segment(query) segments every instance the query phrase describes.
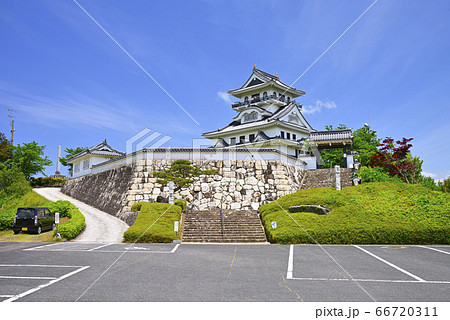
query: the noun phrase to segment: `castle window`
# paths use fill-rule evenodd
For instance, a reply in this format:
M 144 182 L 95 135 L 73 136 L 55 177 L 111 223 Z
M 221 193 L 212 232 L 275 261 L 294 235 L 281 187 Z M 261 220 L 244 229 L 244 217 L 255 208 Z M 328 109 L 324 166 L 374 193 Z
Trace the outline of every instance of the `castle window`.
M 255 138 L 255 134 L 250 134 L 249 136 L 249 140 L 250 142 L 254 142 Z
M 252 121 L 257 120 L 258 116 L 257 112 L 252 112 L 248 114 L 245 114 L 244 117 L 244 122 Z
M 273 94 L 273 98 L 276 98 L 277 97 L 277 93 L 275 91 Z
M 292 137 L 293 140 L 296 140 L 296 134 L 293 134 Z
M 268 95 L 267 92 L 263 92 L 263 99 L 266 100 Z
M 85 170 L 89 169 L 89 160 L 84 160 L 83 163 L 83 170 Z
M 252 101 L 251 101 L 252 103 L 259 102 L 260 100 L 260 94 L 258 93 L 259 94 L 255 94 L 250 97 L 252 97 Z
M 286 138 L 290 140 L 290 133 L 286 133 Z
M 245 143 L 245 136 L 240 136 L 240 143 Z
M 244 103 L 248 104 L 248 96 L 245 96 L 244 101 Z
M 285 138 L 285 132 L 283 131 L 281 131 L 280 136 L 281 134 L 281 138 Z
M 232 138 L 230 138 L 230 145 L 236 145 L 236 138 L 234 137 Z
M 76 173 L 80 171 L 80 163 L 76 163 L 74 166 L 74 172 Z

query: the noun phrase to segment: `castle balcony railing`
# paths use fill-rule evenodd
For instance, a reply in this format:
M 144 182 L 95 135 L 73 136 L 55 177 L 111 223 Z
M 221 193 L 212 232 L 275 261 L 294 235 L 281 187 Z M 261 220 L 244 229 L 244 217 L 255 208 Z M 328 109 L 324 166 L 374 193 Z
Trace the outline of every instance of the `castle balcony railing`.
M 260 102 L 265 101 L 273 100 L 283 102 L 287 102 L 289 103 L 291 101 L 290 98 L 285 98 L 285 96 L 278 96 L 278 97 L 274 95 L 267 95 L 260 98 L 255 98 L 247 100 L 234 102 L 232 105 L 232 108 L 248 105 Z

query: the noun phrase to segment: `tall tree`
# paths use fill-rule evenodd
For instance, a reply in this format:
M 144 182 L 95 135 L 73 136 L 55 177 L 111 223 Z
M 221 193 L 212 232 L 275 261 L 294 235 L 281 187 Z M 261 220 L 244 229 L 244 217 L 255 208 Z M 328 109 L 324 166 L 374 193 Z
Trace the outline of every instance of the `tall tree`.
M 386 137 L 379 146 L 378 152 L 371 157 L 371 167 L 381 167 L 392 176 L 397 176 L 408 183 L 415 183 L 420 176 L 422 163 L 419 157 L 413 157 L 410 152 L 410 150 L 413 145 L 410 143 L 414 138 L 403 138 L 400 140 L 395 141 L 390 137 Z
M 52 161 L 48 157 L 44 155 L 44 150 L 46 146 L 40 146 L 34 141 L 30 143 L 24 143 L 23 145 L 11 146 L 10 149 L 13 157 L 5 162 L 6 167 L 13 167 L 18 168 L 25 176 L 29 180 L 34 174 L 41 173 L 45 175 L 44 171 L 46 166 L 52 166 Z
M 11 158 L 10 143 L 10 141 L 6 138 L 5 134 L 0 132 L 0 163 L 4 163 L 7 160 Z
M 364 127 L 358 129 L 354 131 L 354 139 L 353 150 L 358 152 L 359 155 L 357 157 L 362 166 L 370 166 L 371 157 L 378 151 L 377 147 L 380 143 L 381 139 L 377 137 L 376 131 L 372 130 L 367 126 L 362 126 Z
M 87 149 L 87 147 L 78 147 L 74 149 L 72 148 L 67 148 L 63 151 L 66 153 L 65 156 L 60 158 L 60 161 L 63 166 L 65 166 L 69 167 L 68 170 L 68 171 L 71 177 L 73 173 L 73 165 L 66 162 L 75 155 Z

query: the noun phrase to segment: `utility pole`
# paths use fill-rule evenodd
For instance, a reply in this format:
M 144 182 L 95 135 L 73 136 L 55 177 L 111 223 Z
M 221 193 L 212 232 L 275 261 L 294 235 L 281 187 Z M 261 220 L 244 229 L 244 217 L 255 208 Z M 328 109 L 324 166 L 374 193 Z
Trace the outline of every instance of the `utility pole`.
M 14 127 L 14 120 L 15 116 L 14 115 L 16 112 L 16 110 L 7 108 L 9 109 L 7 109 L 10 114 L 7 116 L 12 119 L 11 120 L 10 125 L 11 123 L 11 146 L 13 146 L 14 136 L 14 132 L 16 131 Z

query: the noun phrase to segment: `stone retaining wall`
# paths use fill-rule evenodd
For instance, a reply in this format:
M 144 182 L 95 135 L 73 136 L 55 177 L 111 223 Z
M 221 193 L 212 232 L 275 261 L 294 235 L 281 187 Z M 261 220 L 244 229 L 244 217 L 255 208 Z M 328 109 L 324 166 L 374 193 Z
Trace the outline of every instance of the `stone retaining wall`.
M 297 191 L 304 173 L 304 169 L 281 161 L 239 160 L 194 160 L 193 165 L 207 170 L 216 169 L 218 174 L 211 176 L 201 176 L 190 188 L 181 190 L 175 193 L 175 198 L 183 199 L 188 202 L 188 209 L 201 210 L 219 208 L 223 199 L 223 209 L 247 209 L 255 210 L 259 209 L 260 205 L 290 193 Z M 150 173 L 157 171 L 162 171 L 170 166 L 171 161 L 163 160 L 138 160 L 135 164 L 133 183 L 131 188 L 128 192 L 127 198 L 128 202 L 123 208 L 128 211 L 133 203 L 141 201 L 155 201 L 158 196 L 168 197 L 169 193 L 168 187 L 162 187 Z
M 61 192 L 103 211 L 115 216 L 123 210 L 123 207 L 126 203 L 127 194 L 132 185 L 133 171 L 131 167 L 125 167 L 127 166 L 95 174 L 89 175 L 69 180 L 65 183 L 61 190 Z
M 190 188 L 178 190 L 175 194 L 175 198 L 187 200 L 189 210 L 204 210 L 220 208 L 222 201 L 223 209 L 246 210 L 258 210 L 261 205 L 298 190 L 306 172 L 306 177 L 303 182 L 302 189 L 323 186 L 328 175 L 328 169 L 306 171 L 300 167 L 281 161 L 241 160 L 193 160 L 194 166 L 209 170 L 216 169 L 218 174 L 210 176 L 201 176 Z M 66 194 L 108 213 L 122 218 L 123 213 L 130 212 L 132 204 L 141 201 L 156 201 L 158 195 L 167 198 L 169 194 L 169 188 L 156 182 L 156 178 L 152 176 L 152 172 L 161 171 L 168 168 L 173 161 L 167 160 L 138 160 L 131 165 L 81 177 L 67 181 L 61 191 Z M 341 169 L 341 187 L 351 186 L 351 169 Z M 334 174 L 329 185 L 334 186 Z

